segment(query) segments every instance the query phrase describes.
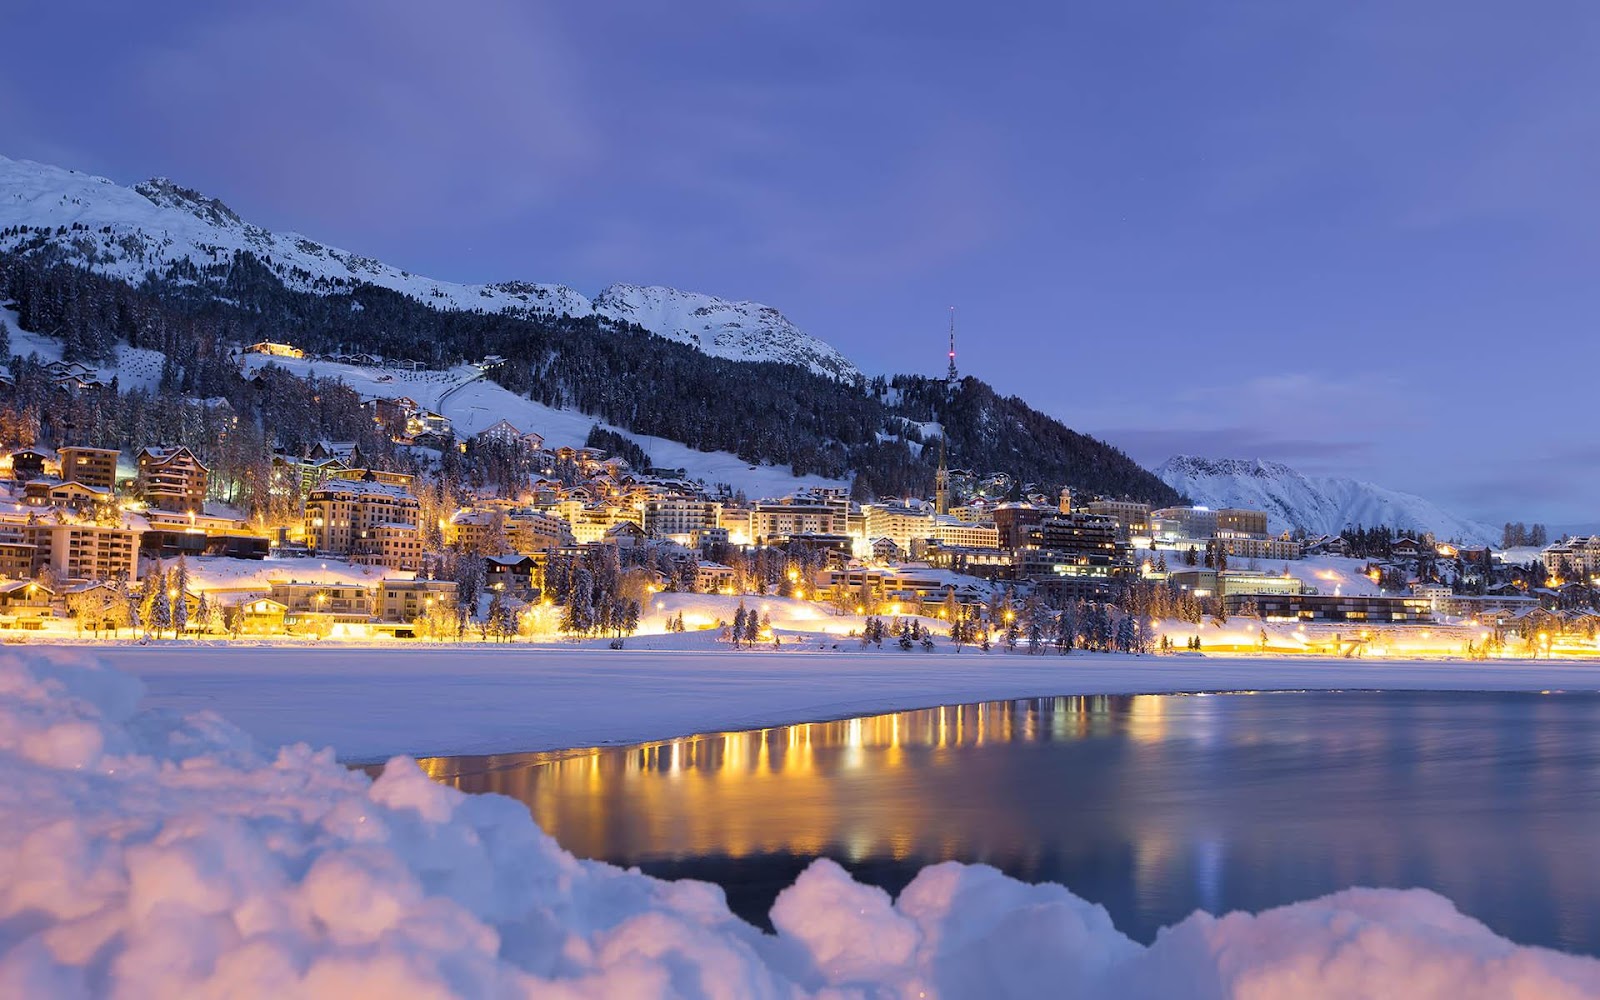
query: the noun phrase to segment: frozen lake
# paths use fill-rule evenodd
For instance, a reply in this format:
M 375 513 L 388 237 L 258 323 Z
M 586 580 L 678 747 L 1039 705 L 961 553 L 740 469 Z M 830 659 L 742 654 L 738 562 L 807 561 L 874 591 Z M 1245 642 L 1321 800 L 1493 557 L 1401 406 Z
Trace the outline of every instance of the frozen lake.
M 538 823 L 574 853 L 671 877 L 693 877 L 722 883 L 736 912 L 761 924 L 775 894 L 818 854 L 835 858 L 861 878 L 897 892 L 923 865 L 944 860 L 987 863 L 1026 881 L 1057 881 L 1109 910 L 1120 929 L 1143 941 L 1193 911 L 1262 910 L 1356 885 L 1433 888 L 1511 940 L 1589 954 L 1600 950 L 1600 694 L 1392 692 L 1098 696 L 991 702 L 577 752 L 442 758 L 422 761 L 429 774 L 466 790 L 500 792 L 526 801 Z

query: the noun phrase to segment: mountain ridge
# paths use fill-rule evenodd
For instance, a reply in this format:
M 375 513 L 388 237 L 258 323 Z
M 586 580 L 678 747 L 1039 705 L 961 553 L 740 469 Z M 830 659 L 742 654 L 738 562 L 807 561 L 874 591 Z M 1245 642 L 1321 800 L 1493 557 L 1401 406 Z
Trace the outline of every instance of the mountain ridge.
M 1258 459 L 1216 459 L 1178 454 L 1152 470 L 1158 478 L 1199 505 L 1219 507 L 1238 506 L 1267 511 L 1271 531 L 1302 529 L 1314 534 L 1337 534 L 1346 527 L 1386 525 L 1405 530 L 1433 533 L 1437 538 L 1484 544 L 1495 542 L 1498 534 L 1486 524 L 1451 513 L 1425 498 L 1349 477 L 1309 477 L 1282 463 Z
M 656 285 L 611 284 L 592 299 L 566 285 L 518 280 L 478 283 L 446 282 L 417 275 L 365 255 L 333 247 L 294 232 L 277 233 L 248 222 L 221 200 L 160 176 L 125 187 L 109 179 L 65 168 L 0 156 L 0 249 L 24 252 L 49 244 L 66 260 L 133 283 L 183 258 L 199 265 L 215 264 L 236 251 L 248 251 L 267 263 L 288 287 L 323 292 L 361 282 L 387 288 L 437 309 L 548 316 L 599 317 L 611 323 L 629 324 L 727 360 L 791 363 L 842 381 L 861 381 L 862 373 L 836 348 L 798 328 L 774 307 Z

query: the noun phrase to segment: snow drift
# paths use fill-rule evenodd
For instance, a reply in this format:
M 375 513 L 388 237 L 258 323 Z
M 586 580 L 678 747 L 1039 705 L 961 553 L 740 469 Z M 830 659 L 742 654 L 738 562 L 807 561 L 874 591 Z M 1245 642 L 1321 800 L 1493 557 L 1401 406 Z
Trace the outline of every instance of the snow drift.
M 395 758 L 376 781 L 338 766 L 331 753 L 298 746 L 262 757 L 243 734 L 215 716 L 139 712 L 140 684 L 84 655 L 55 652 L 0 655 L 0 757 L 8 779 L 0 790 L 0 996 L 420 996 L 695 997 L 1352 996 L 1577 998 L 1600 996 L 1600 961 L 1511 944 L 1428 891 L 1356 890 L 1256 915 L 1191 916 L 1145 948 L 1115 930 L 1105 912 L 1056 885 L 1019 884 L 986 867 L 945 864 L 926 869 L 897 899 L 852 881 L 837 865 L 818 861 L 780 896 L 771 914 L 777 935 L 765 935 L 731 916 L 718 888 L 701 883 L 661 881 L 568 855 L 538 829 L 523 806 L 507 797 L 466 795 L 429 780 L 409 758 Z

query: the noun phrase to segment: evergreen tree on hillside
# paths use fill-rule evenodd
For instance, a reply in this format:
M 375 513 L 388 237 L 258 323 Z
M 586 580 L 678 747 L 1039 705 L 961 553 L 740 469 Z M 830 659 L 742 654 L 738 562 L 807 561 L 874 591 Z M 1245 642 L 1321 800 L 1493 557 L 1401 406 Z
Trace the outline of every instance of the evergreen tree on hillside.
M 175 632 L 180 633 L 186 630 L 189 618 L 186 597 L 189 587 L 189 578 L 186 560 L 181 554 L 176 566 L 172 572 L 170 589 L 174 592 L 172 613 Z

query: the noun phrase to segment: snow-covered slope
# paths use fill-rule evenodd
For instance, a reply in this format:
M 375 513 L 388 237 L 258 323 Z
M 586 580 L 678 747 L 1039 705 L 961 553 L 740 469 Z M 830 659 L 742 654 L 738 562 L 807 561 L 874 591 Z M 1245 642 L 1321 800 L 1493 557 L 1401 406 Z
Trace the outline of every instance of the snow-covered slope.
M 1354 479 L 1331 477 L 1308 477 L 1283 464 L 1258 460 L 1218 459 L 1177 455 L 1153 470 L 1158 477 L 1197 504 L 1215 507 L 1234 506 L 1267 511 L 1272 531 L 1302 528 L 1313 533 L 1336 533 L 1348 526 L 1385 525 L 1419 532 L 1430 531 L 1437 537 L 1479 543 L 1491 543 L 1498 535 L 1487 525 L 1452 514 L 1423 498 Z
M 239 360 L 246 376 L 272 365 L 303 378 L 313 376 L 336 379 L 366 397 L 407 396 L 449 418 L 457 435 L 466 438 L 505 418 L 521 430 L 539 433 L 549 447 L 584 446 L 589 430 L 596 425 L 625 435 L 643 448 L 658 467 L 683 468 L 687 476 L 711 484 L 727 484 L 756 497 L 779 496 L 808 487 L 848 487 L 850 482 L 815 476 L 795 476 L 790 466 L 754 465 L 727 452 L 703 452 L 677 441 L 632 432 L 571 409 L 556 409 L 518 395 L 481 375 L 481 370 L 466 364 L 447 371 L 401 371 L 330 362 L 249 354 Z
M 748 301 L 733 302 L 706 295 L 657 286 L 645 287 L 614 283 L 592 301 L 595 313 L 620 322 L 634 323 L 661 336 L 692 345 L 713 356 L 744 360 L 781 359 L 826 374 L 847 378 L 857 374 L 855 367 L 832 347 L 803 333 L 775 308 Z
M 287 286 L 314 292 L 332 292 L 360 282 L 388 288 L 440 309 L 603 317 L 635 323 L 661 336 L 695 346 L 710 355 L 741 361 L 789 361 L 830 377 L 856 378 L 859 371 L 833 347 L 801 331 L 774 308 L 659 287 L 613 285 L 593 302 L 568 286 L 517 281 L 486 284 L 461 284 L 434 280 L 292 233 L 275 233 L 248 223 L 220 201 L 161 178 L 124 188 L 108 179 L 48 165 L 0 156 L 0 230 L 21 226 L 36 230 L 0 237 L 0 249 L 17 249 L 45 239 L 71 259 L 104 273 L 131 281 L 185 258 L 202 266 L 227 261 L 235 251 L 247 251 L 266 261 Z

